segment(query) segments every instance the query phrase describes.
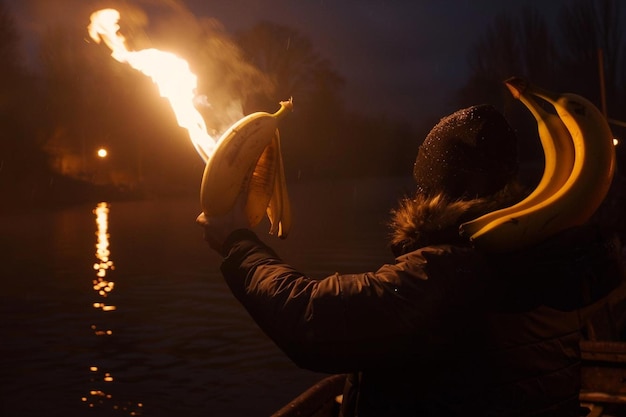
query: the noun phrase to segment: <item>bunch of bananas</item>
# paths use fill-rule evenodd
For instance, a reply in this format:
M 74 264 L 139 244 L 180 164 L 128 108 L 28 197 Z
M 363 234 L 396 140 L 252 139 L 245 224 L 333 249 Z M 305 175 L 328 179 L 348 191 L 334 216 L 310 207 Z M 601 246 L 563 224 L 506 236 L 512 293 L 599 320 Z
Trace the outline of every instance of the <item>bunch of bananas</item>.
M 245 194 L 245 204 L 244 209 L 250 227 L 254 227 L 267 215 L 270 222 L 270 233 L 284 239 L 289 233 L 292 222 L 291 208 L 287 190 L 277 121 L 293 108 L 292 100 L 280 102 L 280 109 L 272 114 L 265 112 L 256 112 L 242 118 L 221 135 L 217 142 L 215 150 L 208 160 L 203 174 L 200 195 L 202 211 L 208 216 L 221 216 L 233 209 L 241 194 Z
M 515 205 L 489 213 L 459 226 L 461 235 L 468 237 L 477 248 L 493 252 L 502 252 L 516 250 L 540 241 L 567 228 L 585 223 L 593 214 L 604 200 L 612 180 L 616 163 L 612 132 L 605 117 L 596 106 L 583 97 L 570 93 L 557 94 L 538 87 L 521 78 L 515 77 L 504 82 L 512 94 L 526 106 L 536 119 L 540 141 L 545 155 L 544 171 L 540 181 L 532 193 Z M 556 114 L 546 111 L 536 98 L 546 101 L 554 107 Z

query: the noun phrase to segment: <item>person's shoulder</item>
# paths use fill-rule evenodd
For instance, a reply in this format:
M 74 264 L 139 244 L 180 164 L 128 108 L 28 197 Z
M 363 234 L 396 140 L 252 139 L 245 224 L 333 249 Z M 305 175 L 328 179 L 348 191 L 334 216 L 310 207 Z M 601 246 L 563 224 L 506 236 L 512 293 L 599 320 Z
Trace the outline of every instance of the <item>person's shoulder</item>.
M 426 262 L 449 263 L 450 265 L 457 266 L 461 264 L 469 265 L 470 264 L 483 266 L 488 258 L 482 253 L 469 245 L 445 244 L 437 244 L 435 245 L 430 245 L 419 248 L 405 254 L 397 258 L 399 262 Z

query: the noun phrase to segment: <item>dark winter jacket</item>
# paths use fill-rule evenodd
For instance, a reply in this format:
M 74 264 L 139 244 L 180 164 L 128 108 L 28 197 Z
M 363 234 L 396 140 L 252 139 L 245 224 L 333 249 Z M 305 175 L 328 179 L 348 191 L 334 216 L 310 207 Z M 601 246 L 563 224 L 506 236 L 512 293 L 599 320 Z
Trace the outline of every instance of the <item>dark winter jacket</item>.
M 346 417 L 393 416 L 579 416 L 580 367 L 579 342 L 585 318 L 580 309 L 603 298 L 620 283 L 623 277 L 619 257 L 618 242 L 589 227 L 570 229 L 527 251 L 495 256 L 475 251 L 456 231 L 463 216 L 472 211 L 465 203 L 450 203 L 440 198 L 423 200 L 405 200 L 395 212 L 393 243 L 398 255 L 395 265 L 382 265 L 378 271 L 359 274 L 333 275 L 321 280 L 310 279 L 286 263 L 249 230 L 237 230 L 226 241 L 222 272 L 234 294 L 263 330 L 300 367 L 322 372 L 350 374 L 344 392 L 342 415 Z

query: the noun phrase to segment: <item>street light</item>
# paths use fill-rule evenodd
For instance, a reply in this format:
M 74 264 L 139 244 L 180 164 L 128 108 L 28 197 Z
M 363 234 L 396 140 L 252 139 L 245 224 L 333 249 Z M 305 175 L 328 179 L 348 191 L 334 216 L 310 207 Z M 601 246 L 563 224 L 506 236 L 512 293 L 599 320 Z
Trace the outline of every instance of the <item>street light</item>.
M 99 148 L 97 152 L 98 157 L 103 158 L 105 158 L 108 154 L 107 150 L 104 148 Z

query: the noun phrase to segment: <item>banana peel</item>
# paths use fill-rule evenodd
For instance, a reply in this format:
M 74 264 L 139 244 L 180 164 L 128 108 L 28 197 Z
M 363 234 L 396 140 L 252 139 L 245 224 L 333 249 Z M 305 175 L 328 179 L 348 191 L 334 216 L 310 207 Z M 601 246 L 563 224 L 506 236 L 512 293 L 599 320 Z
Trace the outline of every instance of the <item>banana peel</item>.
M 221 135 L 217 142 L 215 150 L 208 160 L 203 173 L 200 191 L 200 201 L 203 213 L 208 217 L 224 215 L 232 210 L 241 194 L 246 193 L 244 210 L 250 227 L 256 226 L 267 213 L 271 223 L 270 233 L 283 238 L 287 236 L 291 222 L 291 216 L 284 175 L 278 128 L 279 120 L 293 109 L 292 99 L 280 102 L 280 109 L 273 114 L 266 112 L 256 112 L 242 118 Z M 274 223 L 282 225 L 281 229 L 274 232 Z M 268 211 L 270 204 L 274 210 Z M 282 208 L 278 215 L 278 207 Z

